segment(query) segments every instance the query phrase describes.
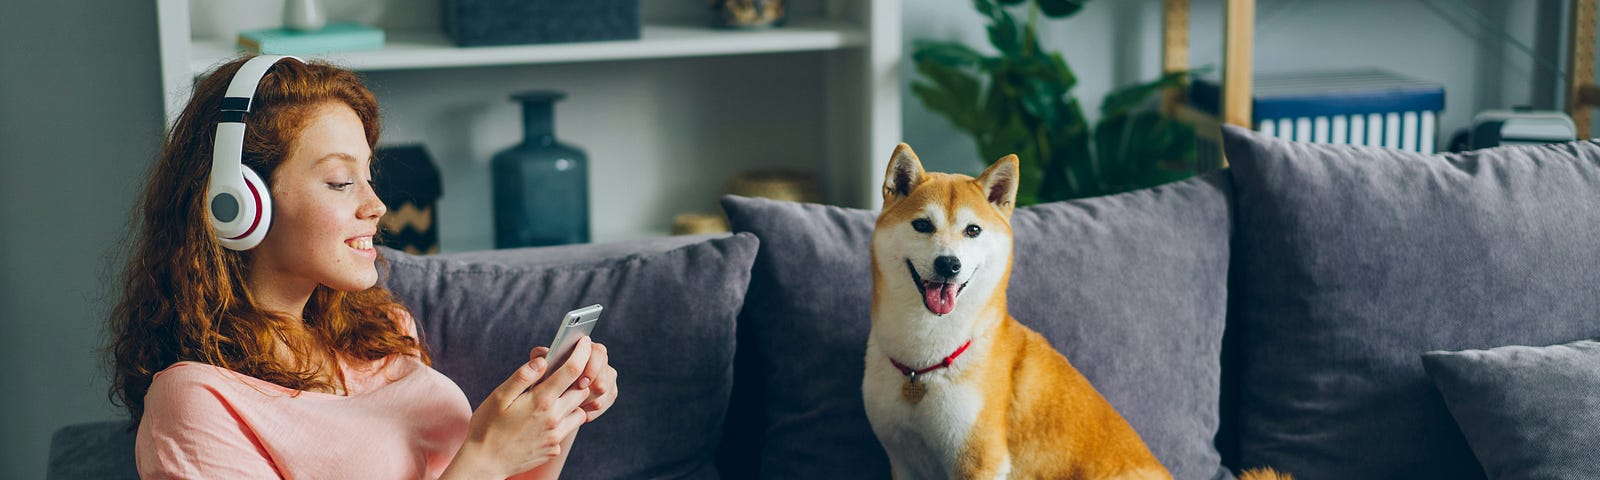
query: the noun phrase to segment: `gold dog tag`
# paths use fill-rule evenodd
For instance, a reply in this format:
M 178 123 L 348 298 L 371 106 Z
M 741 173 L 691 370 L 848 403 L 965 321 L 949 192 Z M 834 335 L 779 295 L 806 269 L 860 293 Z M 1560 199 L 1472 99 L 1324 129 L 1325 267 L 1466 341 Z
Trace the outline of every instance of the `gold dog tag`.
M 927 390 L 925 385 L 921 382 L 918 382 L 914 373 L 912 373 L 902 388 L 902 397 L 909 403 L 914 404 L 919 403 L 921 399 L 925 396 Z

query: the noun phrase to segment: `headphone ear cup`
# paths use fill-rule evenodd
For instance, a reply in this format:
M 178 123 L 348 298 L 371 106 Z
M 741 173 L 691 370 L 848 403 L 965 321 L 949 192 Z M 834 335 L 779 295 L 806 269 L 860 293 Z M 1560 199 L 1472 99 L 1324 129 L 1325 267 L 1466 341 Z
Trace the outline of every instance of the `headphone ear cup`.
M 256 213 L 252 219 L 246 220 L 250 222 L 245 233 L 237 237 L 231 238 L 219 237 L 219 241 L 226 248 L 237 251 L 251 250 L 263 240 L 269 229 L 272 218 L 272 203 L 269 190 L 264 180 L 252 169 L 246 166 L 241 166 L 245 190 L 240 197 L 240 202 L 248 204 L 243 206 L 240 211 Z
M 245 181 L 250 188 L 259 194 L 259 203 L 256 207 L 260 213 L 259 225 L 246 238 L 250 243 L 249 248 L 253 248 L 264 238 L 268 231 L 273 217 L 272 200 L 270 196 L 270 191 L 265 181 L 251 168 L 247 166 L 242 166 Z

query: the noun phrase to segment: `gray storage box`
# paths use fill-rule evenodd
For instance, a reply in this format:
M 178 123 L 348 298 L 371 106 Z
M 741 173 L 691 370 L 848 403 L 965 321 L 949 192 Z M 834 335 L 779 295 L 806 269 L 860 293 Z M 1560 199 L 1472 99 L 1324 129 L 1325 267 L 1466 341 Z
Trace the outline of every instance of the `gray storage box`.
M 442 2 L 444 29 L 458 46 L 478 46 L 639 39 L 641 26 L 638 0 L 446 0 Z

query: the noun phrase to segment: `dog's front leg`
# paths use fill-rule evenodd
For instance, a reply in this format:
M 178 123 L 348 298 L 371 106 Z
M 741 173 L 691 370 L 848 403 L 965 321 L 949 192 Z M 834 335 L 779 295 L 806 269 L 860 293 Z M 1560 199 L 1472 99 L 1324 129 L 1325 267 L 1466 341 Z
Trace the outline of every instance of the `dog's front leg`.
M 1004 479 L 1009 478 L 1012 468 L 1003 432 L 993 430 L 992 433 L 975 438 L 961 458 L 959 469 L 961 473 L 960 478 L 967 479 Z

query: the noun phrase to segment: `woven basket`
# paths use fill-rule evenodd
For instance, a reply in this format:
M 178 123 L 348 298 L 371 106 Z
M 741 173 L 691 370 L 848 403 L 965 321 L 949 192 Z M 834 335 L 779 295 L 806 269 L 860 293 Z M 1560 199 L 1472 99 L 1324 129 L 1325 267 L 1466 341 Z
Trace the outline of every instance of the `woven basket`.
M 677 235 L 690 235 L 729 232 L 729 224 L 724 215 L 696 212 L 677 215 L 674 219 L 672 234 Z
M 730 180 L 727 193 L 735 195 L 799 202 L 817 203 L 821 201 L 820 187 L 816 176 L 808 173 L 784 169 L 765 169 L 744 172 L 737 175 Z

